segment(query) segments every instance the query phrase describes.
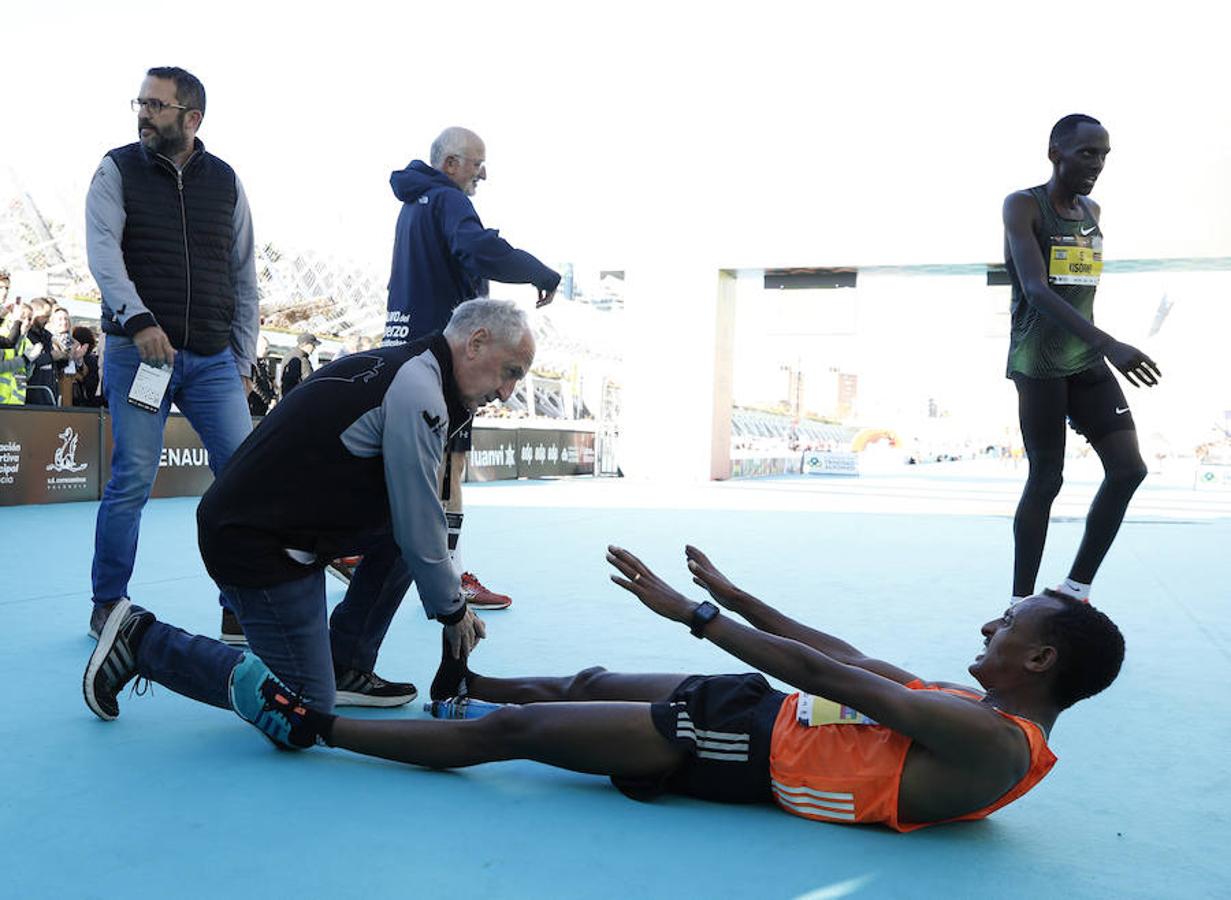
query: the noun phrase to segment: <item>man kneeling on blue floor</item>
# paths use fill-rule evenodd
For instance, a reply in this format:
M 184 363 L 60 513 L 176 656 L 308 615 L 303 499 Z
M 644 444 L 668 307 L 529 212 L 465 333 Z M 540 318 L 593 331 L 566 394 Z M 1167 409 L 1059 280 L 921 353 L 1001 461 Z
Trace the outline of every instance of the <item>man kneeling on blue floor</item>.
M 251 651 L 312 707 L 327 714 L 337 705 L 399 706 L 418 696 L 413 684 L 387 682 L 373 673 L 379 648 L 404 594 L 413 581 L 428 615 L 442 623 L 445 650 L 464 660 L 485 633 L 483 624 L 467 606 L 448 550 L 446 519 L 438 479 L 452 431 L 464 425 L 473 410 L 497 398 L 507 399 L 533 363 L 535 343 L 525 314 L 509 301 L 478 299 L 458 305 L 444 330 L 412 343 L 348 355 L 318 370 L 277 406 L 241 445 L 198 508 L 199 544 L 208 573 L 231 598 Z M 89 708 L 106 721 L 119 716 L 117 694 L 132 679 L 140 676 L 205 703 L 229 710 L 228 683 L 244 652 L 206 637 L 186 633 L 125 599 L 112 608 L 84 674 L 83 691 Z M 342 602 L 327 617 L 324 568 L 332 559 L 363 555 Z

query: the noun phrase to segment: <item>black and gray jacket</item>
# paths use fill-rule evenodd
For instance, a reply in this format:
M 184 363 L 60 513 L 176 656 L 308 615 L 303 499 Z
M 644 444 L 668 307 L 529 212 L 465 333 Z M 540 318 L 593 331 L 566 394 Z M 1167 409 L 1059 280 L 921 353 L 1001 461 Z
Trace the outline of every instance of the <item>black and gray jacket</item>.
M 297 346 L 284 362 L 280 380 L 282 397 L 284 397 L 305 380 L 313 371 L 312 363 L 305 352 Z
M 242 375 L 251 375 L 259 322 L 251 215 L 241 183 L 228 164 L 209 153 L 198 139 L 193 153 L 181 170 L 167 157 L 151 153 L 139 142 L 109 151 L 92 179 L 86 202 L 87 249 L 89 265 L 102 294 L 101 327 L 106 334 L 131 336 L 154 323 L 162 328 L 175 348 L 212 356 L 230 345 Z
M 449 555 L 445 512 L 438 493 L 438 476 L 448 437 L 469 419 L 456 388 L 449 345 L 439 333 L 409 344 L 348 355 L 324 366 L 277 405 L 236 451 L 198 507 L 198 538 L 206 568 L 217 583 L 242 587 L 267 587 L 297 579 L 338 557 L 358 553 L 374 540 L 392 534 L 412 575 L 427 614 L 449 622 L 464 613 L 459 576 Z

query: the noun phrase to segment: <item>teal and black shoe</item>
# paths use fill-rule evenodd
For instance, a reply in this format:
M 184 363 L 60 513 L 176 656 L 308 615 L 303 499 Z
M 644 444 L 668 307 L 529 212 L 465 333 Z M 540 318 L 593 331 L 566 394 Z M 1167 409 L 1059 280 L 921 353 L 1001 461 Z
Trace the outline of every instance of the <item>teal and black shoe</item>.
M 301 698 L 278 679 L 259 657 L 246 651 L 231 673 L 229 684 L 229 697 L 232 708 L 243 719 L 253 725 L 279 747 L 286 749 L 306 749 L 318 742 L 320 736 L 314 722 L 319 717 L 306 707 Z

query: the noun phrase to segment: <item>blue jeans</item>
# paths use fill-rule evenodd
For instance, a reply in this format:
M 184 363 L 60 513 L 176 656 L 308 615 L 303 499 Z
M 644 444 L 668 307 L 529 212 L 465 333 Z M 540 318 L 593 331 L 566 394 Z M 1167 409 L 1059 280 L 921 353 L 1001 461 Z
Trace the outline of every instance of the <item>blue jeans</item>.
M 164 426 L 173 400 L 200 436 L 209 456 L 209 465 L 216 476 L 252 429 L 252 420 L 234 358 L 229 348 L 207 357 L 183 349 L 176 353 L 169 389 L 158 412 L 149 412 L 126 401 L 140 361 L 136 345 L 127 337 L 108 335 L 103 361 L 103 383 L 109 407 L 113 439 L 112 468 L 97 515 L 92 576 L 93 602 L 110 603 L 128 595 L 128 585 L 133 571 L 142 512 L 152 490 L 163 445 Z
M 251 648 L 289 688 L 302 695 L 308 706 L 331 713 L 336 699 L 335 668 L 372 672 L 386 632 L 412 579 L 391 537 L 367 548 L 344 598 L 331 617 L 326 617 L 325 572 L 314 568 L 297 580 L 262 588 L 222 585 Z M 242 652 L 209 638 L 190 634 L 160 621 L 148 627 L 137 649 L 138 673 L 187 697 L 229 709 L 228 686 L 230 673 Z

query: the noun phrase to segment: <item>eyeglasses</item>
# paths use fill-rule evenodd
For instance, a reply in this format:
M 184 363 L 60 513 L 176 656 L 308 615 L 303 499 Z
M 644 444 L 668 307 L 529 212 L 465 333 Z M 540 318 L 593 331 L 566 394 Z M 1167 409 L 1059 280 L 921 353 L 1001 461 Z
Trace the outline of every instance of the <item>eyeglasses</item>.
M 135 112 L 140 112 L 143 107 L 152 115 L 156 115 L 166 108 L 170 108 L 182 110 L 188 110 L 192 108 L 190 107 L 175 103 L 168 103 L 155 98 L 138 98 L 130 101 L 131 108 Z

